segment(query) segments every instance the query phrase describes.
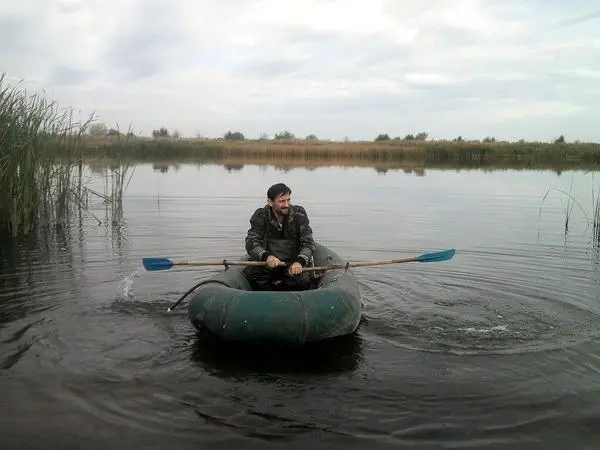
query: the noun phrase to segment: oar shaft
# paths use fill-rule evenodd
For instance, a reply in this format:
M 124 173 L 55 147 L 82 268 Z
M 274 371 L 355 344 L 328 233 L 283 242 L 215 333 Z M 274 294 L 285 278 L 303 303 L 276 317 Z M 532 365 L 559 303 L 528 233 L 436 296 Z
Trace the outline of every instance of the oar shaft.
M 202 266 L 222 265 L 237 266 L 235 265 L 244 266 L 266 266 L 266 262 L 262 261 L 252 261 L 230 260 L 210 260 L 204 261 L 182 260 L 175 260 L 171 262 L 175 266 L 181 265 Z
M 409 258 L 390 260 L 378 260 L 372 261 L 358 262 L 343 264 L 336 264 L 303 268 L 303 272 L 307 272 L 324 270 L 339 269 L 351 268 L 356 267 L 365 267 L 370 266 L 392 264 L 396 264 L 408 262 L 412 262 L 418 260 L 414 257 Z
M 361 267 L 412 262 L 418 262 L 422 263 L 433 262 L 439 262 L 448 260 L 454 257 L 455 249 L 448 250 L 423 254 L 419 256 L 401 259 L 367 261 L 341 264 L 335 264 L 304 268 L 303 270 L 308 272 L 335 269 L 346 269 L 352 267 Z M 267 266 L 266 262 L 262 261 L 238 260 L 226 260 L 228 259 L 199 261 L 189 260 L 177 260 L 173 261 L 167 258 L 160 257 L 158 258 L 143 258 L 143 265 L 148 271 L 167 270 L 174 266 L 197 266 L 222 265 L 226 267 L 231 266 Z M 280 262 L 280 266 L 287 266 L 288 264 L 284 262 Z

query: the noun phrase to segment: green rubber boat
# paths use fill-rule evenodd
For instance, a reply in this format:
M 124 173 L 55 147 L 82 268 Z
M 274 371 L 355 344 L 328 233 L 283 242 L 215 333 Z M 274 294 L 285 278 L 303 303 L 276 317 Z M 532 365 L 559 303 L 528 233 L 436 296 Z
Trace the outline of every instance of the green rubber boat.
M 249 342 L 277 342 L 287 344 L 303 344 L 351 334 L 359 327 L 362 311 L 362 303 L 357 279 L 350 269 L 338 269 L 319 272 L 314 279 L 314 289 L 302 291 L 253 291 L 242 273 L 243 266 L 235 265 L 209 278 L 191 294 L 188 309 L 189 318 L 194 327 L 211 333 L 228 341 Z M 313 254 L 315 266 L 346 263 L 336 253 L 324 246 L 317 243 Z

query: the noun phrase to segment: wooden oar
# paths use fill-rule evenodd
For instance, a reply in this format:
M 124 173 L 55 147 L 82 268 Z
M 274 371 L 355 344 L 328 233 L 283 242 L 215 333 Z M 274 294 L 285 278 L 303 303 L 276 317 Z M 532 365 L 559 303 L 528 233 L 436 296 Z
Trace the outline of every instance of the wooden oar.
M 362 267 L 391 264 L 397 264 L 409 262 L 440 262 L 452 259 L 456 251 L 453 249 L 436 252 L 426 253 L 419 256 L 409 258 L 388 260 L 380 260 L 340 264 L 336 264 L 303 268 L 303 272 L 337 269 L 346 269 L 352 267 Z M 143 258 L 143 264 L 147 271 L 165 270 L 178 265 L 197 265 L 201 266 L 210 265 L 234 265 L 257 266 L 265 266 L 266 262 L 254 261 L 243 261 L 239 260 L 233 261 L 222 260 L 204 261 L 173 261 L 167 258 L 160 257 L 158 258 Z M 200 285 L 210 280 L 204 280 L 196 285 L 182 296 L 175 304 L 168 308 L 168 311 L 173 310 L 183 299 Z
M 144 268 L 148 271 L 168 270 L 174 266 L 208 266 L 215 265 L 232 266 L 236 265 L 249 266 L 266 266 L 266 262 L 260 261 L 228 260 L 227 259 L 219 260 L 194 261 L 190 260 L 173 260 L 163 257 L 147 257 L 142 259 Z
M 437 252 L 426 253 L 415 257 L 401 259 L 385 260 L 379 260 L 359 262 L 340 264 L 335 264 L 303 268 L 303 272 L 318 271 L 336 269 L 345 269 L 353 267 L 362 267 L 391 264 L 397 264 L 409 262 L 419 262 L 423 263 L 428 262 L 440 262 L 452 259 L 455 253 L 455 249 L 451 249 Z
M 397 264 L 409 262 L 439 262 L 451 259 L 455 253 L 453 249 L 436 252 L 426 253 L 419 256 L 409 258 L 388 260 L 380 260 L 339 264 L 327 265 L 303 268 L 303 272 L 330 270 L 333 269 L 344 269 L 352 267 L 362 267 L 391 264 Z M 163 257 L 155 257 L 153 258 L 143 258 L 143 266 L 148 271 L 168 270 L 174 266 L 186 265 L 193 266 L 201 266 L 218 265 L 231 266 L 235 265 L 250 266 L 266 266 L 266 262 L 258 261 L 228 260 L 224 259 L 220 260 L 195 261 L 187 260 L 173 260 Z M 282 265 L 287 265 L 283 262 Z

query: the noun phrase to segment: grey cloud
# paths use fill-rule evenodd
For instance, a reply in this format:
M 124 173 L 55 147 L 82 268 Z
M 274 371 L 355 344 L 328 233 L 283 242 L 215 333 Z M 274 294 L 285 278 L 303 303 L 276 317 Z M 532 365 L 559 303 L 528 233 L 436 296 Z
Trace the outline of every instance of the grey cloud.
M 39 29 L 39 23 L 36 23 L 36 18 L 19 15 L 8 15 L 10 16 L 0 17 L 0 56 L 4 56 L 8 53 L 17 54 L 28 53 L 28 56 L 35 51 L 35 31 Z
M 156 0 L 146 0 L 137 2 L 131 13 L 121 18 L 117 26 L 117 33 L 111 40 L 107 54 L 107 60 L 117 72 L 121 73 L 125 79 L 137 79 L 151 76 L 170 69 L 169 63 L 178 44 L 182 43 L 185 37 L 178 27 L 180 16 L 175 4 L 171 4 Z
M 437 7 L 445 4 L 445 0 L 429 0 L 425 9 L 417 2 L 394 0 L 386 0 L 382 6 L 382 12 L 387 15 L 398 19 L 400 23 L 410 24 L 420 17 L 426 16 L 431 12 L 436 10 Z
M 291 47 L 299 48 L 311 55 L 307 61 L 319 60 L 325 53 L 328 60 L 332 59 L 334 52 L 339 51 L 340 47 L 343 43 L 343 37 L 338 34 L 330 33 L 316 32 L 307 27 L 301 26 L 284 26 L 274 25 L 270 31 L 263 36 L 266 45 L 262 46 L 260 45 L 253 49 L 249 55 L 244 55 L 246 62 L 244 63 L 250 66 L 255 63 L 258 65 L 274 63 L 276 61 L 286 62 L 286 55 Z M 277 43 L 277 50 L 274 50 L 272 43 Z
M 386 35 L 382 33 L 372 33 L 365 36 L 355 37 L 343 40 L 341 52 L 349 56 L 349 58 L 354 60 L 354 67 L 364 73 L 364 70 L 383 64 L 394 64 L 398 67 L 408 66 L 413 58 L 415 51 L 412 47 L 412 43 L 400 43 L 394 42 Z
M 182 3 L 153 0 L 126 2 L 110 11 L 109 27 L 100 40 L 98 26 L 80 41 L 61 20 L 72 24 L 81 8 L 90 8 L 88 13 L 109 14 L 107 5 L 96 11 L 90 2 L 54 2 L 63 14 L 54 15 L 56 23 L 48 23 L 42 0 L 37 11 L 24 17 L 4 14 L 0 19 L 0 61 L 10 77 L 36 78 L 71 99 L 77 92 L 77 101 L 107 116 L 106 122 L 132 122 L 148 131 L 162 122 L 192 135 L 200 122 L 206 135 L 217 135 L 234 126 L 249 136 L 289 129 L 299 136 L 314 132 L 321 137 L 373 138 L 380 131 L 395 136 L 424 131 L 440 137 L 475 136 L 546 138 L 556 131 L 574 139 L 597 132 L 599 97 L 594 26 L 600 11 L 575 15 L 586 10 L 582 1 L 571 4 L 509 1 L 496 4 L 459 2 L 468 14 L 475 8 L 492 22 L 496 35 L 469 26 L 462 28 L 453 25 L 454 15 L 441 13 L 435 7 L 450 9 L 446 0 L 431 0 L 426 7 L 416 2 L 388 0 L 386 12 L 397 28 L 365 33 L 358 30 L 315 31 L 307 17 L 306 26 L 269 23 L 257 16 L 256 0 L 233 0 L 200 8 L 187 3 L 185 15 L 198 14 L 199 27 L 183 14 Z M 127 82 L 158 74 L 165 75 L 139 84 L 136 90 L 128 89 Z M 575 116 L 543 109 L 546 104 L 572 112 L 588 108 Z M 97 79 L 97 90 L 76 87 Z M 64 53 L 66 39 L 73 39 L 73 53 Z M 396 39 L 405 32 L 414 39 L 409 42 Z M 242 40 L 245 36 L 257 46 L 247 46 Z
M 311 45 L 312 58 L 307 66 L 313 69 L 312 63 L 318 63 L 321 71 L 329 67 L 359 76 L 364 76 L 368 71 L 385 70 L 385 74 L 401 76 L 410 72 L 428 71 L 427 67 L 433 64 L 437 66 L 441 59 L 450 61 L 449 65 L 453 65 L 454 52 L 461 46 L 475 45 L 479 38 L 475 33 L 454 27 L 448 26 L 440 26 L 433 30 L 421 30 L 416 33 L 415 41 L 396 41 L 385 32 L 375 32 L 359 35 L 349 35 L 321 34 L 305 36 L 304 41 Z M 294 42 L 302 41 L 294 37 L 294 33 L 290 33 L 286 40 Z M 341 59 L 344 63 L 340 64 Z
M 296 73 L 304 64 L 302 61 L 294 61 L 273 59 L 271 60 L 267 60 L 251 62 L 242 65 L 238 68 L 244 71 L 245 74 L 249 75 L 253 75 L 261 78 L 266 79 L 288 75 Z
M 421 99 L 444 108 L 444 105 L 454 105 L 458 102 L 470 102 L 473 97 L 492 104 L 509 99 L 525 103 L 543 101 L 560 101 L 571 104 L 589 104 L 591 95 L 585 84 L 577 77 L 563 73 L 547 73 L 528 76 L 520 79 L 501 79 L 484 75 L 477 75 L 465 81 L 445 86 L 439 86 L 426 88 L 422 87 L 418 89 L 421 93 Z M 586 85 L 592 87 L 591 81 Z
M 46 65 L 50 65 L 52 56 L 46 44 L 48 40 L 45 35 L 48 31 L 42 13 L 40 13 L 28 16 L 16 14 L 0 17 L 0 72 L 5 72 L 10 76 L 31 80 L 35 79 L 40 80 Z
M 581 15 L 558 21 L 556 25 L 574 25 L 586 22 L 600 18 L 600 10 L 594 12 Z
M 45 27 L 42 12 L 38 10 L 36 14 L 27 16 L 19 15 L 11 15 L 0 18 L 0 60 L 3 66 L 0 70 L 6 70 L 9 76 L 21 77 L 27 80 L 41 80 L 49 73 L 49 78 L 43 81 L 45 86 L 64 86 L 83 83 L 91 77 L 92 73 L 76 66 L 69 66 L 58 64 L 52 59 L 56 56 L 56 49 L 52 47 L 49 29 Z
M 288 42 L 295 43 L 316 44 L 321 45 L 330 42 L 335 42 L 339 39 L 339 35 L 331 32 L 315 31 L 307 26 L 299 25 L 284 26 L 274 25 L 272 28 L 273 32 L 272 34 L 273 38 L 282 39 Z
M 82 70 L 77 68 L 61 66 L 56 68 L 55 68 L 50 79 L 49 84 L 56 86 L 74 86 L 82 84 L 88 81 L 93 77 L 93 73 L 88 70 Z
M 481 35 L 472 30 L 465 29 L 450 25 L 439 25 L 434 28 L 423 30 L 420 31 L 420 40 L 427 42 L 436 47 L 439 52 L 451 52 L 461 47 L 470 46 L 482 43 L 484 39 Z
M 60 2 L 58 8 L 61 13 L 71 13 L 78 12 L 84 9 L 86 5 L 85 5 L 83 1 L 79 1 L 75 2 Z
M 291 103 L 282 98 L 282 102 L 264 106 L 264 112 L 276 112 L 285 104 L 287 115 L 298 117 L 305 115 L 312 117 L 341 117 L 362 116 L 366 114 L 386 114 L 406 118 L 418 113 L 433 115 L 446 111 L 451 112 L 460 109 L 469 110 L 473 104 L 485 104 L 491 108 L 505 101 L 515 101 L 524 104 L 543 101 L 562 102 L 566 104 L 584 104 L 590 100 L 589 90 L 581 89 L 581 81 L 567 74 L 548 74 L 543 77 L 533 77 L 520 80 L 498 80 L 483 76 L 474 77 L 469 80 L 448 85 L 421 85 L 401 91 L 379 92 L 358 92 L 343 96 L 324 96 L 317 99 L 313 98 L 299 99 Z M 562 86 L 561 90 L 555 87 Z
M 274 53 L 269 50 L 257 49 L 251 54 L 252 58 L 245 61 L 240 67 L 253 73 L 271 76 L 287 75 L 293 73 L 310 77 L 325 78 L 341 74 L 361 76 L 368 70 L 380 63 L 388 63 L 393 60 L 404 64 L 412 51 L 407 46 L 393 42 L 383 33 L 372 33 L 364 35 L 359 35 L 315 32 L 307 27 L 294 26 L 285 28 L 279 27 L 271 35 L 281 45 L 281 50 Z M 297 60 L 290 60 L 286 55 L 286 49 L 293 47 L 301 49 L 302 53 L 308 55 L 305 59 Z
M 368 111 L 408 118 L 416 113 L 435 114 L 445 111 L 455 111 L 463 106 L 468 111 L 475 102 L 483 102 L 490 106 L 505 100 L 515 100 L 520 102 L 561 101 L 567 103 L 584 104 L 588 102 L 590 95 L 576 75 L 558 73 L 555 61 L 549 61 L 543 65 L 536 61 L 523 60 L 511 64 L 493 59 L 482 64 L 476 60 L 466 63 L 456 56 L 455 49 L 461 45 L 485 45 L 474 33 L 448 26 L 441 26 L 433 30 L 423 30 L 415 43 L 400 43 L 392 41 L 388 35 L 375 33 L 365 36 L 349 36 L 312 32 L 298 27 L 280 32 L 281 44 L 306 43 L 311 57 L 302 63 L 288 63 L 274 59 L 253 62 L 248 65 L 266 76 L 295 73 L 299 82 L 304 79 L 334 83 L 338 80 L 359 80 L 374 76 L 396 81 L 402 87 L 401 92 L 384 93 L 361 91 L 346 97 L 325 94 L 317 99 L 296 99 L 292 102 L 286 100 L 263 106 L 263 112 L 273 114 L 285 106 L 287 116 L 296 121 L 306 115 L 312 117 L 343 117 L 362 116 Z M 439 74 L 450 79 L 449 83 L 408 78 L 409 74 Z M 419 43 L 442 44 L 435 52 L 444 57 L 444 61 L 437 60 Z M 339 63 L 338 55 L 343 55 L 343 63 Z M 430 56 L 423 58 L 423 51 Z

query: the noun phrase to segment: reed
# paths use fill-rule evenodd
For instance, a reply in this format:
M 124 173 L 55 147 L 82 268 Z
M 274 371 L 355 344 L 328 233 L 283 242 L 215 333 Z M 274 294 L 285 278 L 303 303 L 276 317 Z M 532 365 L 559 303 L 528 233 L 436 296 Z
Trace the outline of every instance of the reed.
M 586 229 L 591 229 L 591 237 L 592 243 L 595 248 L 600 248 L 600 190 L 596 190 L 595 171 L 589 171 L 585 174 L 591 174 L 591 211 L 585 207 L 582 201 L 578 200 L 573 192 L 573 181 L 572 179 L 568 190 L 557 188 L 547 190 L 541 201 L 538 218 L 541 218 L 542 209 L 545 202 L 552 192 L 557 192 L 560 196 L 560 200 L 563 206 L 564 220 L 564 234 L 566 238 L 568 232 L 572 214 L 575 207 L 583 214 L 586 225 Z
M 108 203 L 111 205 L 110 217 L 112 225 L 118 225 L 121 221 L 123 217 L 123 202 L 124 194 L 128 186 L 135 171 L 136 165 L 127 160 L 120 159 L 113 161 L 107 168 L 104 173 L 105 187 L 105 195 L 110 199 Z M 119 135 L 118 140 L 115 147 L 119 149 L 120 153 L 127 150 L 131 143 L 131 139 L 128 135 L 126 136 Z
M 592 222 L 592 226 L 593 242 L 596 247 L 600 247 L 600 190 L 597 192 L 595 189 L 596 184 L 594 178 L 594 173 L 592 173 L 592 201 L 593 207 Z
M 359 158 L 341 155 L 321 158 L 304 155 L 286 155 L 277 153 L 256 155 L 240 153 L 235 153 L 229 156 L 223 156 L 224 151 L 214 151 L 212 156 L 203 152 L 191 151 L 186 153 L 168 152 L 158 155 L 151 153 L 142 154 L 121 150 L 119 155 L 115 156 L 115 150 L 107 150 L 86 151 L 83 158 L 86 164 L 92 168 L 98 167 L 97 173 L 101 173 L 100 167 L 104 167 L 112 161 L 125 161 L 131 164 L 152 164 L 158 167 L 167 167 L 182 164 L 200 165 L 207 164 L 217 164 L 233 168 L 241 168 L 245 165 L 262 166 L 269 165 L 288 170 L 296 168 L 311 169 L 334 166 L 372 168 L 380 172 L 399 170 L 404 171 L 419 171 L 423 173 L 428 169 L 437 170 L 482 170 L 488 172 L 508 170 L 550 170 L 559 174 L 569 170 L 598 170 L 598 163 L 573 160 L 548 160 L 541 158 L 534 160 L 505 159 L 483 160 L 476 158 L 466 158 L 459 160 L 421 157 L 399 159 L 379 158 Z
M 59 108 L 55 102 L 49 101 L 39 94 L 28 95 L 25 89 L 8 85 L 4 73 L 0 77 L 0 187 L 0 232 L 15 235 L 28 232 L 37 226 L 63 222 L 67 217 L 72 198 L 71 194 L 76 182 L 74 175 L 78 160 L 77 152 L 81 145 L 87 124 L 75 122 L 71 111 Z
M 579 203 L 575 197 L 572 192 L 573 184 L 572 179 L 568 192 L 563 189 L 556 188 L 548 190 L 543 196 L 538 214 L 538 218 L 541 218 L 542 208 L 544 203 L 553 190 L 561 194 L 562 194 L 561 202 L 563 206 L 564 218 L 564 230 L 565 236 L 568 232 L 569 228 L 569 224 L 574 206 L 577 206 L 585 216 L 587 222 L 587 215 L 583 206 Z
M 103 202 L 105 206 L 105 221 L 115 226 L 119 226 L 123 218 L 123 203 L 124 195 L 136 169 L 136 164 L 130 156 L 126 158 L 122 155 L 132 153 L 131 148 L 133 139 L 132 135 L 129 131 L 127 134 L 118 134 L 111 137 L 112 144 L 111 149 L 111 158 L 95 159 L 88 161 L 88 165 L 91 170 L 97 177 L 101 177 L 103 181 L 103 192 L 96 191 L 88 187 L 84 188 L 86 204 L 89 200 L 90 195 L 100 198 Z M 100 224 L 101 220 L 94 216 Z
M 236 159 L 261 160 L 267 163 L 282 159 L 321 163 L 326 166 L 329 162 L 339 160 L 359 162 L 392 163 L 404 162 L 469 166 L 503 165 L 510 167 L 530 168 L 535 166 L 550 165 L 568 168 L 583 165 L 594 168 L 600 165 L 600 144 L 594 143 L 493 142 L 467 141 L 412 141 L 394 140 L 374 142 L 362 141 L 337 142 L 333 141 L 303 140 L 243 140 L 207 139 L 179 139 L 134 137 L 125 154 L 121 152 L 118 156 L 155 162 L 160 160 L 189 159 L 203 160 Z M 117 155 L 111 137 L 100 137 L 86 143 L 84 151 L 86 157 L 109 157 Z
M 144 138 L 120 134 L 112 136 L 89 136 L 81 147 L 81 153 L 88 161 L 97 158 L 117 160 L 124 160 L 149 161 L 178 158 L 185 158 L 208 159 L 219 158 L 223 156 L 223 148 L 217 143 L 199 140 L 176 140 Z

